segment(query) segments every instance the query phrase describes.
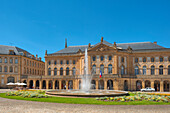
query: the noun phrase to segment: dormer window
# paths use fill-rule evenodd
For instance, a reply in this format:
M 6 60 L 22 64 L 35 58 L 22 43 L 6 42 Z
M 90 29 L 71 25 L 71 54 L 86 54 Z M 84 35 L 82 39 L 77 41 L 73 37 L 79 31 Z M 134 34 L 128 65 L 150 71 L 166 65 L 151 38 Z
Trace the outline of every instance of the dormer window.
M 14 55 L 14 50 L 9 50 L 9 55 Z

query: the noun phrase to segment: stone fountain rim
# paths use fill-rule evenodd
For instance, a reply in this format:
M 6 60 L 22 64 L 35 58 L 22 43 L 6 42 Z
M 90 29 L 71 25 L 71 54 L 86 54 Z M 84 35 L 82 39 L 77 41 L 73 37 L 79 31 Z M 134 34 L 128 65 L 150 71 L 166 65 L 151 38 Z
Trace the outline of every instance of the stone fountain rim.
M 92 94 L 88 94 L 84 93 L 85 94 L 79 93 L 68 93 L 70 92 L 64 93 L 67 91 L 81 91 L 79 90 L 49 90 L 51 91 L 46 91 L 47 96 L 48 95 L 55 96 L 59 96 L 70 97 L 68 96 L 75 97 L 103 97 L 107 96 L 108 97 L 121 96 L 128 95 L 128 92 L 124 91 L 116 90 L 91 90 L 94 91 L 98 91 L 105 92 L 106 91 L 113 92 L 115 93 L 100 94 L 96 93 Z M 57 93 L 56 91 L 66 91 L 62 93 L 60 92 Z

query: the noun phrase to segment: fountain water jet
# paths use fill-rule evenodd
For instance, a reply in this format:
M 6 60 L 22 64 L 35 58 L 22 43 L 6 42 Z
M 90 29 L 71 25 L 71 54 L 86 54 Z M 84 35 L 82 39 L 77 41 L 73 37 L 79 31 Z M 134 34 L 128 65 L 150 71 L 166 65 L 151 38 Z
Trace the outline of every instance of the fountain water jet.
M 84 71 L 84 75 L 82 77 L 82 85 L 81 90 L 87 92 L 89 91 L 91 87 L 91 83 L 92 75 L 89 74 L 88 65 L 88 60 L 87 47 L 85 50 L 85 58 Z

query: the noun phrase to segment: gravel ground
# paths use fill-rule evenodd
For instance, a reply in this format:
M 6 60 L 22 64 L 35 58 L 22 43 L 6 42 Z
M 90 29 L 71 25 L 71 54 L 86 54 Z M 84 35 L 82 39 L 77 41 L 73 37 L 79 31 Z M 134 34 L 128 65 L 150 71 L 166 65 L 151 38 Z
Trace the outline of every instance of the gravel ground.
M 38 102 L 30 101 L 18 100 L 2 98 L 0 98 L 0 113 L 170 113 L 170 105 L 93 105 L 75 104 L 64 104 L 56 103 Z M 0 92 L 5 92 L 1 90 Z

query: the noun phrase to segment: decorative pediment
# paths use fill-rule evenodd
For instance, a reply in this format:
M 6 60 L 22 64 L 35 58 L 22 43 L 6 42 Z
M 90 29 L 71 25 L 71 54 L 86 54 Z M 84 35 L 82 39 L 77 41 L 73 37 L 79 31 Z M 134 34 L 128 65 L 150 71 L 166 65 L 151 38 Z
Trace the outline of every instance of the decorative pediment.
M 77 53 L 82 53 L 82 50 L 80 48 Z
M 109 49 L 109 48 L 105 46 L 101 46 L 97 48 L 96 51 L 108 51 Z
M 94 47 L 88 49 L 91 51 L 104 51 L 113 50 L 114 48 L 115 47 L 111 47 L 106 45 L 102 43 L 100 43 L 100 44 Z

